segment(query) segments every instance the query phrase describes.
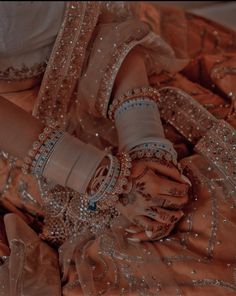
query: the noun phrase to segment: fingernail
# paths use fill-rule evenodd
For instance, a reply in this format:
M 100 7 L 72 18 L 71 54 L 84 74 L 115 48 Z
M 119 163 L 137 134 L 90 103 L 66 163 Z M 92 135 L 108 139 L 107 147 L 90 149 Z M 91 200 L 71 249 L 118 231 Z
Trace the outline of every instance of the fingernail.
M 191 182 L 186 176 L 182 175 L 181 174 L 181 178 L 187 183 L 191 186 L 192 186 Z
M 138 238 L 126 238 L 130 241 L 135 242 L 140 242 L 140 239 Z
M 147 237 L 150 238 L 152 237 L 153 233 L 152 231 L 145 231 Z
M 134 234 L 139 233 L 135 230 L 134 230 L 126 228 L 125 231 L 129 233 Z

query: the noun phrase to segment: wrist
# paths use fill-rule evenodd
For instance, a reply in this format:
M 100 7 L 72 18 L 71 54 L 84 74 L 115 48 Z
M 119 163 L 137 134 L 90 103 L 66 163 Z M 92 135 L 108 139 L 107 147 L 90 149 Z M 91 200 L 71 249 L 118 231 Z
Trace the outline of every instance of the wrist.
M 59 129 L 55 128 L 46 127 L 43 132 L 39 135 L 38 140 L 33 143 L 33 147 L 29 151 L 22 168 L 24 173 L 32 173 L 33 175 L 42 176 L 54 182 L 55 183 L 64 187 L 68 187 L 80 193 L 85 193 L 90 180 L 98 166 L 104 158 L 105 152 L 101 151 L 92 145 L 86 144 L 73 136 Z
M 164 133 L 156 101 L 159 100 L 159 92 L 155 89 L 151 87 L 143 87 L 141 88 L 136 88 L 131 90 L 119 97 L 114 100 L 108 111 L 108 115 L 110 119 L 115 121 L 115 123 L 118 135 L 119 145 L 120 151 L 129 151 L 137 145 L 144 143 L 151 138 L 164 138 Z

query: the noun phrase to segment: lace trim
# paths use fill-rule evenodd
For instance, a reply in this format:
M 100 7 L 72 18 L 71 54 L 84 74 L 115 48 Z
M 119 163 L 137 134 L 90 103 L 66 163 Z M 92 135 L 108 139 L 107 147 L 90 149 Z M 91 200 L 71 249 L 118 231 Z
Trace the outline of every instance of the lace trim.
M 236 186 L 236 132 L 234 128 L 230 126 L 226 121 L 220 120 L 217 124 L 212 127 L 202 138 L 195 147 L 195 151 L 203 155 L 209 159 L 227 178 L 230 183 Z
M 68 3 L 66 15 L 52 52 L 51 56 L 40 90 L 33 114 L 45 122 L 49 119 L 53 118 L 63 126 L 66 126 L 66 116 L 70 101 L 71 96 L 75 88 L 77 81 L 80 76 L 86 51 L 87 46 L 94 28 L 97 22 L 100 11 L 100 3 L 98 2 L 72 1 Z
M 180 282 L 181 286 L 195 286 L 195 287 L 199 286 L 203 287 L 214 286 L 224 288 L 232 291 L 236 291 L 236 285 L 228 282 L 216 279 L 202 279 L 198 280 L 193 280 L 190 282 Z
M 160 98 L 158 102 L 159 111 L 162 118 L 173 126 L 186 138 L 192 143 L 195 144 L 200 140 L 213 125 L 217 123 L 217 119 L 212 115 L 203 107 L 198 103 L 189 95 L 183 91 L 177 88 L 171 87 L 160 88 Z
M 121 44 L 116 48 L 114 50 L 111 56 L 111 59 L 104 70 L 104 74 L 102 78 L 98 92 L 96 103 L 96 108 L 99 113 L 103 115 L 103 117 L 107 117 L 107 111 L 110 98 L 115 79 L 120 68 L 124 60 L 127 55 L 139 42 L 143 38 L 148 34 L 147 29 L 143 27 L 144 28 L 140 28 L 136 31 L 135 40 L 131 40 Z M 132 39 L 132 37 L 129 38 Z
M 4 70 L 5 71 L 0 71 L 0 80 L 12 81 L 23 80 L 30 78 L 32 78 L 38 76 L 44 72 L 46 68 L 46 62 L 42 62 L 44 63 L 37 63 L 35 64 L 31 67 L 29 67 L 23 64 L 21 68 L 22 69 L 13 68 L 15 67 L 10 67 Z
M 211 161 L 227 178 L 232 184 L 236 185 L 236 163 L 235 159 L 236 147 L 236 130 L 223 120 L 218 120 L 190 96 L 181 90 L 176 88 L 169 87 L 160 89 L 160 98 L 158 104 L 160 112 L 162 118 L 169 123 L 193 144 L 196 144 L 195 151 L 201 154 Z

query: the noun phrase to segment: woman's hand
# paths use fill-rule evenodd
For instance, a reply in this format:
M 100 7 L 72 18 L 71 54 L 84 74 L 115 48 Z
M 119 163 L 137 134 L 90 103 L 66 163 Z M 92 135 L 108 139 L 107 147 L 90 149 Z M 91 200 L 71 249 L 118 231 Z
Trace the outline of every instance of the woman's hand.
M 132 189 L 130 193 L 121 196 L 117 208 L 132 224 L 126 231 L 130 234 L 128 238 L 133 241 L 137 241 L 156 240 L 168 235 L 173 229 L 175 224 L 180 220 L 183 215 L 182 208 L 187 202 L 188 198 L 188 191 L 190 184 L 189 180 L 181 174 L 179 170 L 171 163 L 156 159 L 146 159 L 142 160 L 134 161 L 131 174 L 130 182 L 132 182 Z

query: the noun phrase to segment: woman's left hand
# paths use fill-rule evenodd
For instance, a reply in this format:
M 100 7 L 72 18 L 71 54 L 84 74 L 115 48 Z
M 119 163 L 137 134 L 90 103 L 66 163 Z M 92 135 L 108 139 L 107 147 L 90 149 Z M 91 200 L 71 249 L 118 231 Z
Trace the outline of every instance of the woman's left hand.
M 118 210 L 133 224 L 126 230 L 129 235 L 128 239 L 132 241 L 139 241 L 156 240 L 166 236 L 171 232 L 175 225 L 181 218 L 183 215 L 182 209 L 188 200 L 188 191 L 190 184 L 189 180 L 184 176 L 180 172 L 172 163 L 164 163 L 157 159 L 147 159 L 143 160 L 134 161 L 131 173 L 130 183 L 132 181 L 132 189 L 130 193 L 122 195 L 117 206 Z

